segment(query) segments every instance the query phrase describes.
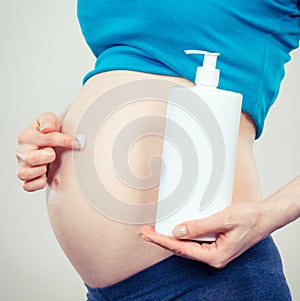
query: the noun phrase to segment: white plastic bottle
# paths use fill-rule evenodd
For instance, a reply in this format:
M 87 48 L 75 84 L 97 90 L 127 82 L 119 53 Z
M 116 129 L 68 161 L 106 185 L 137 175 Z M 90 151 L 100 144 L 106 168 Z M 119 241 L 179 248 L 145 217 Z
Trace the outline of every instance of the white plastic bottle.
M 207 217 L 225 208 L 231 203 L 234 177 L 235 163 L 242 98 L 242 94 L 223 90 L 217 88 L 219 80 L 220 72 L 216 67 L 218 53 L 210 53 L 198 50 L 187 50 L 186 54 L 199 54 L 204 55 L 203 66 L 197 68 L 195 87 L 175 87 L 170 89 L 165 128 L 163 152 L 162 156 L 163 162 L 161 173 L 155 231 L 172 237 L 172 230 L 177 224 L 189 220 Z M 204 237 L 200 237 L 196 240 L 207 241 L 213 241 L 217 238 L 213 233 Z

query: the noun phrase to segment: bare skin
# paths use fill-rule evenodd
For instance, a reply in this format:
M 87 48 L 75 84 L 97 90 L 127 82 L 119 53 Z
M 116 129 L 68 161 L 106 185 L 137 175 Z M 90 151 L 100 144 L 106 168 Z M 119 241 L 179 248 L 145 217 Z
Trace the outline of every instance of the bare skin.
M 56 155 L 54 147 L 62 147 L 68 149 L 74 149 L 78 148 L 77 142 L 75 137 L 70 136 L 60 133 L 61 129 L 61 123 L 54 114 L 49 112 L 43 114 L 35 120 L 25 129 L 19 133 L 18 140 L 19 145 L 16 154 L 19 165 L 17 176 L 24 182 L 23 186 L 24 190 L 30 192 L 42 189 L 46 186 L 47 180 L 46 174 L 48 169 L 48 164 L 55 161 Z
M 271 233 L 300 217 L 300 176 L 298 176 L 266 199 L 259 202 L 248 201 L 236 202 L 224 210 L 205 219 L 188 221 L 176 226 L 173 230 L 174 238 L 169 237 L 156 233 L 153 226 L 144 226 L 137 232 L 141 237 L 147 241 L 154 243 L 178 255 L 207 263 L 212 266 L 218 268 L 222 268 L 238 256 Z M 201 244 L 191 241 L 195 238 L 210 233 L 218 234 L 216 242 L 208 244 L 206 243 Z
M 72 141 L 76 141 L 74 137 L 76 125 L 80 119 L 82 113 L 95 98 L 121 83 L 144 78 L 157 78 L 171 80 L 176 85 L 192 85 L 192 83 L 182 78 L 154 75 L 129 71 L 112 71 L 93 76 L 82 89 L 67 113 L 61 128 L 59 124 L 51 127 L 45 132 L 39 128 L 43 121 L 37 121 L 24 133 L 20 135 L 19 140 L 20 146 L 17 152 L 20 163 L 19 177 L 25 182 L 24 189 L 30 191 L 43 188 L 48 180 L 47 202 L 50 219 L 55 233 L 65 253 L 85 282 L 92 287 L 103 287 L 117 282 L 173 254 L 172 252 L 139 238 L 136 233 L 142 225 L 133 225 L 121 223 L 105 217 L 91 207 L 81 192 L 74 173 L 72 157 Z M 100 177 L 111 192 L 125 202 L 137 202 L 142 203 L 146 200 L 153 202 L 157 201 L 158 185 L 149 191 L 133 190 L 118 182 L 109 162 L 111 158 L 109 153 L 116 133 L 129 121 L 139 116 L 150 114 L 165 116 L 166 104 L 153 101 L 146 104 L 140 104 L 135 107 L 126 107 L 108 121 L 95 144 L 95 164 Z M 255 136 L 255 127 L 250 117 L 243 113 L 241 118 L 234 187 L 234 203 L 243 201 L 254 202 L 262 199 L 255 163 L 252 150 Z M 149 171 L 148 160 L 155 155 L 161 155 L 162 141 L 154 137 L 139 141 L 132 149 L 132 153 L 129 157 L 129 163 L 134 173 L 142 177 L 148 175 Z M 46 147 L 51 155 L 42 157 L 41 149 Z M 47 179 L 46 168 L 49 162 L 53 162 L 50 166 Z M 34 131 L 36 138 L 28 141 Z M 64 136 L 56 136 L 60 130 Z M 34 162 L 27 159 L 35 156 Z M 49 119 L 57 121 L 53 115 Z M 51 146 L 60 146 L 54 150 Z M 62 137 L 61 143 L 56 142 Z

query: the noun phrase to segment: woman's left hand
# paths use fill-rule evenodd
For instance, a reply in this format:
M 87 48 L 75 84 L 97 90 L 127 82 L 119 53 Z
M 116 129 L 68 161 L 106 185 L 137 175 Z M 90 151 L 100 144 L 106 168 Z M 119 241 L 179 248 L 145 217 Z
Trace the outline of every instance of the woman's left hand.
M 173 231 L 174 237 L 170 237 L 154 232 L 154 226 L 144 226 L 138 230 L 138 234 L 144 239 L 154 243 L 176 254 L 177 255 L 204 262 L 216 268 L 221 268 L 225 266 L 232 260 L 261 240 L 275 230 L 272 216 L 268 211 L 269 206 L 264 204 L 265 202 L 246 201 L 235 203 L 222 211 L 207 218 L 196 220 L 187 221 L 176 226 Z M 216 241 L 212 243 L 202 243 L 191 240 L 212 233 L 217 235 Z

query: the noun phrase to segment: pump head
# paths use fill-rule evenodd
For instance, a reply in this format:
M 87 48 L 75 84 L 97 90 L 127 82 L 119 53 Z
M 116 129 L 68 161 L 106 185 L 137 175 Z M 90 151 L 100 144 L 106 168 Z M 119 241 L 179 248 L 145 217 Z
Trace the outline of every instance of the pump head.
M 204 85 L 206 86 L 217 87 L 219 82 L 220 70 L 216 69 L 217 57 L 221 54 L 219 53 L 211 53 L 206 51 L 198 50 L 185 50 L 186 55 L 187 54 L 199 54 L 204 55 L 203 65 L 198 67 L 197 70 L 196 77 L 195 81 L 196 85 Z

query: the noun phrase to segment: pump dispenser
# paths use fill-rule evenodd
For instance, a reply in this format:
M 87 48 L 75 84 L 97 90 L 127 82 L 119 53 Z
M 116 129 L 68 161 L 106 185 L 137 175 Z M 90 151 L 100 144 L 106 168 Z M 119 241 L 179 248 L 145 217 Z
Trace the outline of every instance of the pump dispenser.
M 172 231 L 175 226 L 185 221 L 207 217 L 227 207 L 231 203 L 234 177 L 235 163 L 242 99 L 243 95 L 235 92 L 217 89 L 221 72 L 216 67 L 219 54 L 200 50 L 185 50 L 186 54 L 197 54 L 204 55 L 203 65 L 197 68 L 195 82 L 196 86 L 186 87 L 174 87 L 170 89 L 167 110 L 165 132 L 165 137 L 175 137 L 174 141 L 164 140 L 162 159 L 164 163 L 164 170 L 161 174 L 155 229 L 158 233 L 173 236 Z M 202 241 L 212 241 L 216 240 L 216 235 L 212 233 L 196 239 Z M 172 209 L 164 202 L 167 198 L 172 199 L 174 205 Z
M 220 70 L 216 69 L 217 57 L 221 54 L 219 53 L 210 53 L 205 51 L 197 50 L 186 50 L 185 53 L 188 54 L 197 54 L 204 55 L 203 66 L 199 66 L 197 69 L 195 83 L 198 85 L 203 85 L 207 86 L 216 87 L 218 86 L 220 74 Z

